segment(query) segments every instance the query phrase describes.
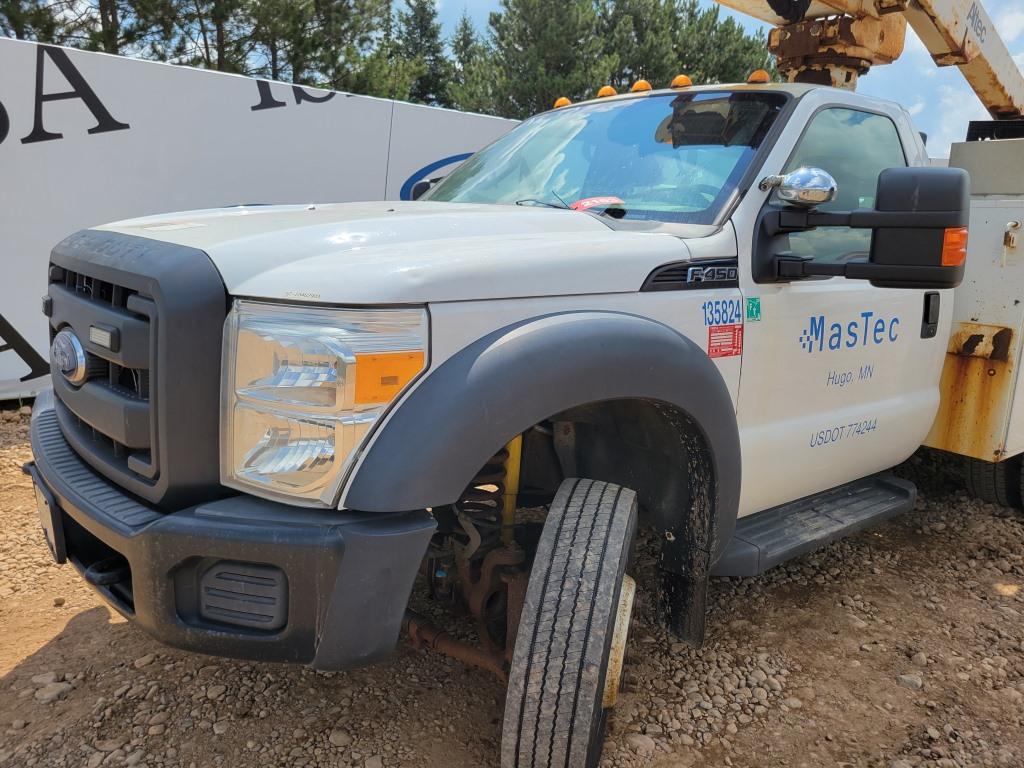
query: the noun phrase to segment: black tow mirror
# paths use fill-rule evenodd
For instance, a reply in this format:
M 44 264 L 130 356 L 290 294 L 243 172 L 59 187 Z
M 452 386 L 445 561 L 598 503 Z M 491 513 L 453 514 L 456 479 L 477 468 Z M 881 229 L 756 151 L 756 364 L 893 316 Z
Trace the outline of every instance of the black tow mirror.
M 413 185 L 410 191 L 411 200 L 417 200 L 420 198 L 434 186 L 443 180 L 444 176 L 440 176 L 429 179 L 424 179 L 417 182 Z
M 411 191 L 411 200 L 417 200 L 425 194 L 431 188 L 432 184 L 430 180 L 420 180 L 413 185 Z
M 854 279 L 865 279 L 879 287 L 939 289 L 956 287 L 962 281 L 966 256 L 967 228 L 970 206 L 969 175 L 960 168 L 888 168 L 879 175 L 875 208 L 846 212 L 822 212 L 769 205 L 762 213 L 755 252 L 754 277 L 756 282 L 785 282 L 813 276 L 843 276 Z M 779 251 L 775 245 L 780 236 L 826 226 L 839 226 L 873 229 L 869 254 L 851 254 L 839 263 L 816 262 L 814 258 Z

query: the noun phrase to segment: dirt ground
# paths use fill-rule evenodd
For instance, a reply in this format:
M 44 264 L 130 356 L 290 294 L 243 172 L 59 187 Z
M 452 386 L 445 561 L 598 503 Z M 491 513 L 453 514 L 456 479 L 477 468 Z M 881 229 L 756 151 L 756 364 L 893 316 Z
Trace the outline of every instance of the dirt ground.
M 613 717 L 603 765 L 608 766 L 952 766 L 1024 766 L 1024 591 L 1024 523 L 1012 511 L 968 500 L 946 464 L 924 455 L 900 468 L 922 490 L 915 512 L 754 579 L 716 579 L 712 585 L 708 643 L 697 652 L 674 641 L 652 621 L 650 597 L 651 562 L 640 559 L 640 612 L 630 643 L 630 686 Z M 26 415 L 0 411 L 0 766 L 359 766 L 437 766 L 471 768 L 496 765 L 504 691 L 497 682 L 446 658 L 402 644 L 388 663 L 347 673 L 322 674 L 295 667 L 219 660 L 166 649 L 109 611 L 69 568 L 53 566 L 38 531 L 31 485 L 19 468 L 29 457 Z

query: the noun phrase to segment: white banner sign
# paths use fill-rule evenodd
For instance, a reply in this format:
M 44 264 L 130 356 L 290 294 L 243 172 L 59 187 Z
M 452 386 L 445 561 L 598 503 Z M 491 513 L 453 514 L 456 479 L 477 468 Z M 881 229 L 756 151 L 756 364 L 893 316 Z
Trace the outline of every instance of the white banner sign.
M 509 129 L 513 121 L 342 93 L 304 88 L 243 77 L 0 38 L 0 400 L 35 394 L 46 382 L 49 331 L 40 307 L 46 288 L 49 251 L 67 235 L 86 227 L 147 214 L 243 204 L 329 202 L 407 198 L 415 181 L 440 175 Z

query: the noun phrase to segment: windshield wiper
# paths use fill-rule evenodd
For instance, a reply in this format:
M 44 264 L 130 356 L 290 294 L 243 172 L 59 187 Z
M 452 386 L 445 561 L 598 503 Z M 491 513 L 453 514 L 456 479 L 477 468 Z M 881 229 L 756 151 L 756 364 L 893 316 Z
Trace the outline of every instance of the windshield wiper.
M 569 209 L 569 207 L 556 193 L 552 192 L 555 198 L 559 201 L 558 203 L 546 201 L 534 198 L 529 198 L 517 200 L 515 204 L 518 205 L 526 205 L 530 204 L 559 209 Z

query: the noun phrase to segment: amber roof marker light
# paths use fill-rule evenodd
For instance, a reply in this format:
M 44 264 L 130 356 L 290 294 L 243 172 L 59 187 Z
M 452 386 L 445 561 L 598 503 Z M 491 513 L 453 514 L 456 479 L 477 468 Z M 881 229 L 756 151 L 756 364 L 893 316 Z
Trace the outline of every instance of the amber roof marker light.
M 692 81 L 690 77 L 684 74 L 678 74 L 672 81 L 670 85 L 671 88 L 682 88 L 692 86 Z
M 552 108 L 560 108 L 565 107 L 571 105 L 571 101 L 568 97 L 562 96 L 555 100 Z
M 758 69 L 753 71 L 748 75 L 747 82 L 749 84 L 766 84 L 771 82 L 771 76 L 765 69 Z
M 597 95 L 598 98 L 604 98 L 617 95 L 616 89 L 610 85 L 605 85 L 598 90 Z
M 643 92 L 652 90 L 652 86 L 648 81 L 644 79 L 640 79 L 635 82 L 630 89 L 632 93 L 633 92 Z

